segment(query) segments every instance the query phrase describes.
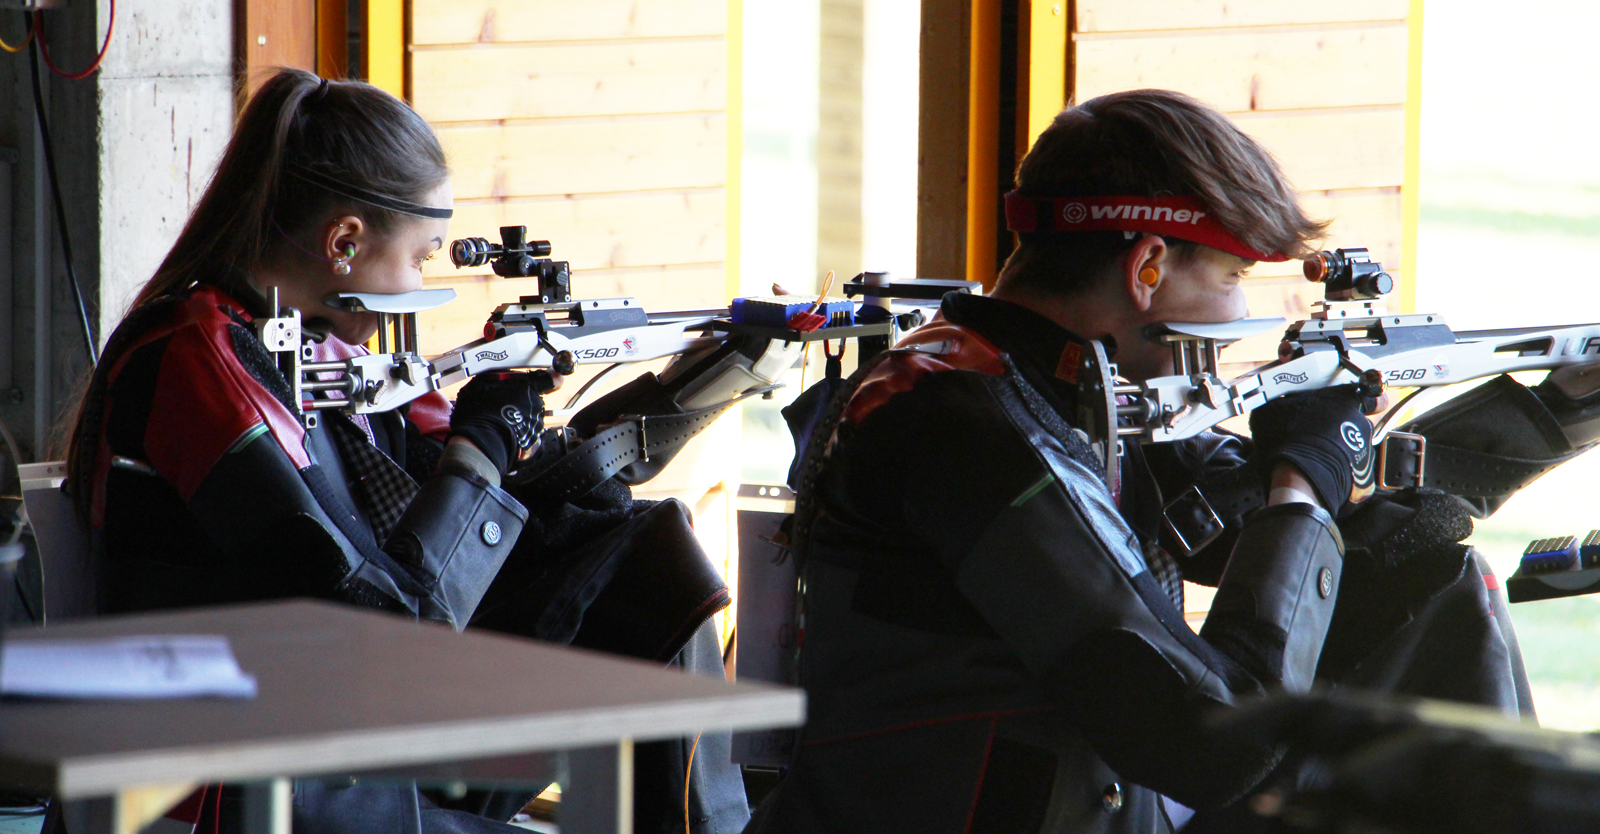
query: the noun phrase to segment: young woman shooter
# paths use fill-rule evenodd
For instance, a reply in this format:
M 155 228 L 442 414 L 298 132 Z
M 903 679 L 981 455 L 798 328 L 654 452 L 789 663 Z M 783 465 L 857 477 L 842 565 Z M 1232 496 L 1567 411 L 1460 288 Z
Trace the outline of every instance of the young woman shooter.
M 69 454 L 70 481 L 103 559 L 103 609 L 133 611 L 299 596 L 318 597 L 410 614 L 464 628 L 522 530 L 528 512 L 500 486 L 501 475 L 538 433 L 548 373 L 475 377 L 453 405 L 435 393 L 392 413 L 355 418 L 329 411 L 319 428 L 304 430 L 288 385 L 252 325 L 279 305 L 300 309 L 308 328 L 328 334 L 316 349 L 318 360 L 352 356 L 377 328 L 377 314 L 345 312 L 323 302 L 340 292 L 397 293 L 421 288 L 421 266 L 445 241 L 452 200 L 444 154 L 430 127 L 404 103 L 366 83 L 327 81 L 288 69 L 269 79 L 246 107 L 212 181 L 168 256 L 110 338 L 77 416 Z M 482 816 L 439 810 L 409 786 L 332 788 L 302 781 L 295 788 L 296 831 L 513 831 Z

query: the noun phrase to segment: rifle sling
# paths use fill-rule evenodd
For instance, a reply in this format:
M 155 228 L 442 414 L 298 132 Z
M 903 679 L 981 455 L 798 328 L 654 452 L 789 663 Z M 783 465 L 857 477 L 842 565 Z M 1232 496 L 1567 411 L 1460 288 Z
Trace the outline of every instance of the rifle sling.
M 1575 452 L 1543 460 L 1528 459 L 1492 454 L 1432 442 L 1427 446 L 1423 485 L 1465 497 L 1505 498 L 1580 453 Z
M 554 463 L 534 475 L 524 488 L 525 493 L 558 503 L 571 501 L 589 492 L 633 463 L 666 455 L 670 457 L 739 400 L 736 399 L 686 413 L 652 416 L 628 415 L 568 452 Z

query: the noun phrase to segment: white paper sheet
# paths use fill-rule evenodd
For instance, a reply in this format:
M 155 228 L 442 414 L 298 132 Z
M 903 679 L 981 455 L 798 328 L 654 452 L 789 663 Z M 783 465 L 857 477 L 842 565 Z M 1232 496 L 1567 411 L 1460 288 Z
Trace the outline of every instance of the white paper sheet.
M 36 697 L 81 698 L 171 698 L 210 696 L 251 698 L 257 694 L 256 678 L 241 671 L 225 637 L 212 635 L 162 635 L 83 640 L 43 639 L 6 640 L 0 648 L 0 694 Z

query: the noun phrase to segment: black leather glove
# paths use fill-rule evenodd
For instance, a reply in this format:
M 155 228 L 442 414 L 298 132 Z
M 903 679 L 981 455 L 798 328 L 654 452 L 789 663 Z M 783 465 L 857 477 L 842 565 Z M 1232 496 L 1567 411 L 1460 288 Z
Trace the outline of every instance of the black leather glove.
M 554 380 L 547 371 L 529 372 L 490 372 L 474 376 L 459 392 L 450 420 L 451 434 L 471 441 L 503 472 L 508 471 L 533 445 L 542 429 L 542 394 L 554 389 Z
M 1373 494 L 1376 457 L 1370 441 L 1372 425 L 1363 412 L 1367 400 L 1355 385 L 1343 385 L 1279 398 L 1251 412 L 1249 422 L 1260 460 L 1267 464 L 1264 470 L 1270 473 L 1277 463 L 1289 462 L 1307 477 L 1325 507 L 1336 516 L 1347 503 L 1356 503 Z

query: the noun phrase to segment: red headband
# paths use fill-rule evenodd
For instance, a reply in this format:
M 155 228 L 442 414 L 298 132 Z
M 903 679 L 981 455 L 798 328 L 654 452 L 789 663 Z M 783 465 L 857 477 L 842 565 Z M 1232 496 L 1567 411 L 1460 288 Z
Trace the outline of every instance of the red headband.
M 1288 257 L 1279 253 L 1269 255 L 1254 250 L 1212 218 L 1202 204 L 1192 198 L 1178 196 L 1150 197 L 1127 195 L 1057 198 L 1032 198 L 1013 192 L 1004 195 L 1007 230 L 1020 232 L 1131 231 L 1174 237 L 1203 245 L 1253 261 L 1287 261 Z

